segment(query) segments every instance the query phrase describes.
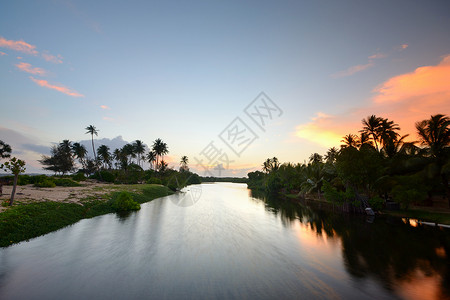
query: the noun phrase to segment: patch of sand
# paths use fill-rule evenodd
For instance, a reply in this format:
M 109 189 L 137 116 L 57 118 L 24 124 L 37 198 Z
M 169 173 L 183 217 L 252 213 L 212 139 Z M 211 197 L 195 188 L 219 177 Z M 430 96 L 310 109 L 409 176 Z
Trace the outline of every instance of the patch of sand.
M 46 201 L 51 201 L 81 204 L 80 200 L 89 197 L 102 199 L 102 195 L 110 192 L 114 189 L 114 185 L 110 184 L 100 183 L 88 180 L 82 183 L 82 186 L 78 187 L 65 187 L 43 188 L 35 187 L 32 185 L 17 186 L 14 201 L 14 203 L 28 203 Z M 13 186 L 3 186 L 3 193 L 0 197 L 0 201 L 4 202 L 5 200 L 9 201 Z M 0 205 L 0 212 L 4 211 L 6 208 Z

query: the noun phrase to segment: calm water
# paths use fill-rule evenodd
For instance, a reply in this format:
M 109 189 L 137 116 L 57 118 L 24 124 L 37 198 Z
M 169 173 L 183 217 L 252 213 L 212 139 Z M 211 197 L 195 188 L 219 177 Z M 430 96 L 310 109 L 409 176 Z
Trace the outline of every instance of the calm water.
M 196 194 L 201 186 L 201 197 L 195 205 L 186 207 L 176 205 L 184 197 L 190 197 L 194 191 L 162 198 L 143 205 L 141 211 L 122 217 L 112 214 L 81 221 L 74 225 L 36 239 L 0 250 L 0 299 L 443 299 L 450 298 L 450 265 L 449 258 L 450 232 L 433 228 L 412 227 L 397 219 L 390 220 L 378 218 L 372 223 L 363 218 L 330 215 L 288 202 L 254 199 L 245 184 L 221 183 L 197 185 Z

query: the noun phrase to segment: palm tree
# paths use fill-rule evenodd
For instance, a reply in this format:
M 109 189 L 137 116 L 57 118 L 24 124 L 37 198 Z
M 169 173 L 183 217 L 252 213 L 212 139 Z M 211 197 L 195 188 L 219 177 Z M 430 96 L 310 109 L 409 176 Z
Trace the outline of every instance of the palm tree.
M 431 156 L 435 158 L 441 159 L 443 157 L 445 150 L 450 144 L 450 118 L 446 116 L 441 114 L 436 114 L 438 115 L 431 116 L 430 119 L 421 121 L 416 123 L 416 126 L 421 144 L 427 147 Z
M 132 144 L 127 144 L 123 146 L 121 150 L 122 154 L 127 158 L 127 164 L 131 164 L 132 163 L 132 159 L 136 157 L 134 150 L 135 149 Z
M 382 118 L 372 115 L 367 117 L 367 118 L 362 120 L 362 122 L 364 126 L 362 130 L 359 131 L 370 136 L 372 136 L 372 138 L 375 144 L 376 150 L 379 151 L 378 142 L 377 143 L 379 136 L 379 128 L 382 121 Z
M 82 166 L 83 170 L 85 167 L 85 159 L 87 152 L 85 146 L 77 142 L 76 142 L 72 144 L 72 151 L 74 155 L 79 161 Z
M 180 171 L 189 171 L 188 164 L 189 161 L 187 156 L 182 156 L 180 162 Z
M 280 165 L 280 164 L 277 157 L 273 157 L 271 161 L 272 161 L 272 170 L 278 170 L 278 169 Z
M 336 160 L 336 158 L 338 154 L 338 149 L 334 147 L 331 148 L 330 147 L 324 157 L 327 163 L 329 163 L 333 164 Z
M 313 164 L 316 163 L 322 162 L 322 156 L 317 153 L 315 153 L 311 155 L 309 159 L 309 162 Z
M 161 157 L 163 161 L 163 156 L 169 152 L 168 149 L 167 144 L 162 141 L 162 140 L 158 138 L 154 141 L 153 146 L 152 148 L 156 155 L 156 168 L 160 167 L 159 166 L 158 161 L 159 163 L 159 157 Z
M 139 140 L 136 140 L 133 144 L 134 149 L 134 153 L 137 154 L 137 162 L 140 167 L 141 163 L 140 165 L 141 158 L 141 155 L 145 153 L 145 146 L 143 142 Z
M 400 127 L 397 124 L 392 121 L 390 121 L 387 119 L 381 119 L 381 122 L 379 128 L 379 140 L 380 144 L 384 146 L 386 144 L 390 142 L 390 141 L 397 140 L 400 135 L 395 131 L 400 131 Z
M 450 193 L 448 173 L 445 169 L 448 169 L 450 152 L 450 117 L 440 114 L 437 115 L 431 116 L 430 119 L 421 121 L 416 123 L 416 129 L 417 129 L 421 144 L 425 146 L 427 151 L 437 166 L 441 176 L 442 184 L 445 190 L 450 208 Z
M 149 152 L 146 157 L 148 161 L 150 164 L 150 168 L 154 169 L 154 164 L 156 160 L 156 153 L 153 151 L 149 151 Z
M 268 158 L 267 159 L 263 164 L 262 167 L 263 165 L 263 171 L 267 173 L 271 173 L 270 172 L 272 169 L 272 159 Z
M 98 133 L 98 130 L 93 125 L 90 125 L 84 129 L 87 130 L 86 134 L 91 134 L 92 150 L 93 148 L 94 160 L 96 161 L 97 159 L 94 145 L 94 141 L 93 139 L 94 133 L 97 137 Z
M 99 156 L 99 158 L 103 163 L 104 168 L 109 168 L 111 165 L 111 153 L 109 152 L 110 148 L 106 145 L 100 145 L 102 146 L 98 147 L 97 152 Z
M 341 145 L 341 148 L 345 148 L 350 147 L 357 148 L 358 144 L 358 138 L 356 135 L 352 134 L 349 134 L 343 137 L 343 140 L 340 141 L 344 143 L 344 145 Z

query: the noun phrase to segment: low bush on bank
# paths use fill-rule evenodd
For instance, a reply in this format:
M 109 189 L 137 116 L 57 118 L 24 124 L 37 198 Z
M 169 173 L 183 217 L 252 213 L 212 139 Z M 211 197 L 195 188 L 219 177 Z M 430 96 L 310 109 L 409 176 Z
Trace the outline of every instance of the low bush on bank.
M 117 196 L 113 198 L 111 202 L 111 206 L 115 211 L 120 212 L 125 212 L 129 211 L 138 210 L 140 209 L 140 204 L 134 201 L 132 196 L 130 193 L 123 191 L 125 192 L 120 192 Z

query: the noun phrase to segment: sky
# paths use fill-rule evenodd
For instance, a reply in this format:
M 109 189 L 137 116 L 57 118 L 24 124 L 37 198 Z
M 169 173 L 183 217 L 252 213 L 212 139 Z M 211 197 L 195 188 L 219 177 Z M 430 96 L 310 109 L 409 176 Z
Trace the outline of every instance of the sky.
M 412 140 L 418 139 L 413 124 L 438 113 L 450 115 L 450 2 L 445 0 L 331 1 L 74 1 L 67 0 L 4 1 L 0 2 L 0 139 L 13 147 L 12 155 L 27 161 L 27 173 L 42 173 L 41 156 L 49 154 L 50 147 L 65 139 L 86 144 L 91 156 L 90 137 L 84 128 L 93 124 L 98 130 L 94 145 L 107 144 L 112 150 L 139 139 L 150 147 L 155 139 L 160 138 L 167 143 L 170 152 L 165 158 L 171 167 L 178 168 L 181 156 L 188 155 L 191 169 L 202 175 L 227 176 L 246 176 L 247 172 L 259 169 L 266 158 L 275 156 L 282 162 L 303 163 L 313 153 L 325 154 L 330 147 L 339 147 L 343 136 L 361 130 L 361 119 L 373 114 L 395 121 Z

